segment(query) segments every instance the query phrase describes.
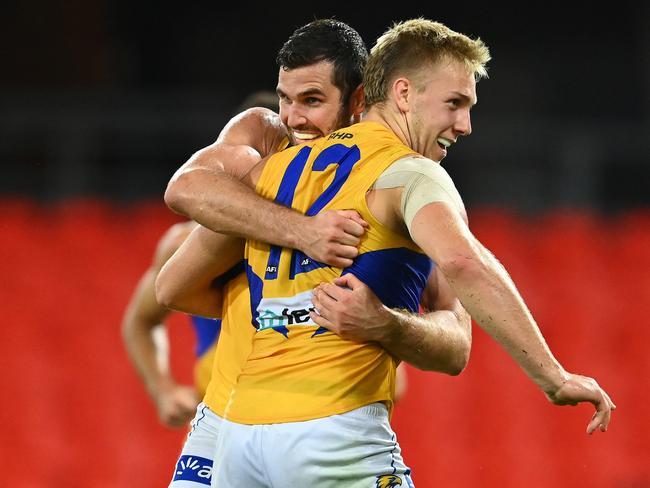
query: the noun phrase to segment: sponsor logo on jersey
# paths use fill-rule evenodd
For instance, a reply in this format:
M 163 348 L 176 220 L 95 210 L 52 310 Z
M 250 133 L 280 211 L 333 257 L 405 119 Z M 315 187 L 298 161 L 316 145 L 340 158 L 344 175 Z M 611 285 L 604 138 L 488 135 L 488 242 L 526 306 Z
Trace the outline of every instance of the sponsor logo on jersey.
M 317 325 L 310 318 L 309 313 L 315 309 L 311 301 L 312 293 L 310 290 L 291 297 L 269 298 L 262 298 L 257 308 L 258 314 L 259 331 L 271 328 L 285 327 L 290 325 L 309 326 Z
M 390 474 L 392 475 L 383 475 L 377 476 L 376 484 L 376 488 L 393 488 L 402 485 L 402 480 L 399 476 Z
M 353 133 L 343 132 L 338 131 L 340 132 L 334 132 L 328 136 L 328 140 L 335 139 L 349 139 L 353 138 Z
M 197 456 L 182 455 L 177 464 L 173 481 L 180 480 L 189 481 L 210 486 L 211 482 L 213 464 L 212 460 Z

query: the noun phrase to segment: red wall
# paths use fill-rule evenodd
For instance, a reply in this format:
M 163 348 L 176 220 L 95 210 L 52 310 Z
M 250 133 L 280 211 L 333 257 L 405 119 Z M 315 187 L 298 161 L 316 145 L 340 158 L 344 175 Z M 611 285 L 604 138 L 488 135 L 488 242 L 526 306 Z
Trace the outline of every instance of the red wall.
M 454 378 L 408 369 L 408 393 L 395 410 L 394 425 L 417 487 L 571 487 L 636 488 L 650 486 L 650 362 L 648 358 L 650 302 L 650 212 L 637 211 L 615 217 L 599 217 L 578 213 L 553 213 L 532 220 L 502 211 L 481 210 L 469 213 L 473 231 L 509 269 L 557 357 L 568 370 L 596 377 L 618 406 L 608 433 L 588 436 L 584 432 L 592 411 L 592 406 L 558 407 L 551 405 L 510 359 L 488 336 L 475 326 L 472 358 L 464 374 Z M 124 353 L 120 334 L 121 316 L 134 285 L 148 264 L 158 238 L 168 226 L 179 219 L 158 203 L 124 207 L 97 202 L 71 202 L 48 209 L 26 201 L 0 201 L 0 292 L 3 322 L 0 356 L 3 486 L 38 487 L 162 487 L 168 482 L 185 433 L 163 429 Z M 190 380 L 192 337 L 183 315 L 172 319 L 173 363 L 181 379 Z

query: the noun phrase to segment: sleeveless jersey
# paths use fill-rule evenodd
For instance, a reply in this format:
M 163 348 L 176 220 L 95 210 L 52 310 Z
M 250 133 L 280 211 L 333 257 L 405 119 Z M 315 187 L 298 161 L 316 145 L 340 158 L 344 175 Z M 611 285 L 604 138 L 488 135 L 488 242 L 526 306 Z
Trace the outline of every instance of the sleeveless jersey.
M 203 401 L 213 412 L 220 416 L 224 417 L 231 394 L 243 365 L 251 351 L 253 335 L 256 330 L 251 323 L 251 309 L 247 278 L 242 265 L 229 271 L 224 279 L 223 291 L 221 332 L 216 348 L 215 358 L 211 364 L 211 377 Z M 289 145 L 289 140 L 284 137 L 275 152 L 284 150 Z
M 300 252 L 255 241 L 247 241 L 245 256 L 249 284 L 252 322 L 255 328 L 252 347 L 227 406 L 225 417 L 234 422 L 256 424 L 302 421 L 338 414 L 375 402 L 384 402 L 392 412 L 397 361 L 377 343 L 359 343 L 345 340 L 315 324 L 310 318 L 312 289 L 321 282 L 330 281 L 344 273 L 352 273 L 369 286 L 385 305 L 417 312 L 420 298 L 432 266 L 431 260 L 409 239 L 390 230 L 374 218 L 367 207 L 366 193 L 381 173 L 396 160 L 412 153 L 390 130 L 375 122 L 363 122 L 335 132 L 313 144 L 294 147 L 277 154 L 268 161 L 256 189 L 264 196 L 309 215 L 332 209 L 356 209 L 370 225 L 361 242 L 358 256 L 351 267 L 342 270 L 316 262 Z M 237 327 L 246 327 L 243 316 Z

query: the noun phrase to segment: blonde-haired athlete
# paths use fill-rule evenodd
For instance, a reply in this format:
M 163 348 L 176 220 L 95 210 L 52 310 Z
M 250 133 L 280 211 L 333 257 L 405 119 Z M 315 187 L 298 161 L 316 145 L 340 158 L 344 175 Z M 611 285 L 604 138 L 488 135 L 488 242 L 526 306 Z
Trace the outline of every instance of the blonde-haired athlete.
M 258 241 L 247 241 L 246 254 L 253 318 L 257 328 L 250 354 L 230 398 L 227 415 L 220 424 L 212 486 L 349 486 L 394 486 L 413 483 L 388 421 L 392 404 L 391 379 L 397 361 L 377 344 L 348 341 L 328 331 L 334 324 L 329 318 L 346 296 L 358 290 L 362 281 L 391 306 L 381 309 L 386 318 L 395 313 L 392 307 L 414 309 L 433 264 L 480 326 L 496 339 L 556 405 L 590 402 L 597 408 L 587 431 L 606 430 L 614 404 L 593 379 L 566 372 L 551 353 L 511 278 L 490 252 L 470 233 L 462 200 L 440 162 L 459 137 L 471 133 L 470 110 L 476 102 L 476 83 L 484 74 L 489 55 L 486 45 L 429 20 L 416 19 L 396 25 L 380 38 L 367 63 L 365 81 L 369 91 L 365 121 L 333 133 L 315 143 L 289 149 L 269 159 L 259 175 L 257 191 L 310 215 L 332 209 L 355 208 L 369 224 L 353 264 L 342 269 L 326 266 L 297 251 L 276 248 Z M 200 229 L 188 241 L 210 246 L 210 237 Z M 319 285 L 333 279 L 337 285 Z M 158 279 L 165 281 L 165 269 Z

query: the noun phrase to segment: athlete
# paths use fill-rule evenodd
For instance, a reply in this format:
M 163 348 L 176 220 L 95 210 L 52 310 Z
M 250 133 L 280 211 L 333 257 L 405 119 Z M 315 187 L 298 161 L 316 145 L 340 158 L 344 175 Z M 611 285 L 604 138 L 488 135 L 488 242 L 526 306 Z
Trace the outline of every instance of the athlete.
M 125 347 L 132 363 L 143 382 L 148 393 L 155 405 L 161 423 L 168 427 L 186 427 L 194 415 L 198 404 L 205 394 L 211 375 L 214 355 L 221 324 L 221 319 L 190 315 L 189 319 L 196 337 L 194 375 L 194 385 L 179 384 L 174 378 L 169 363 L 169 339 L 165 323 L 172 310 L 156 302 L 154 284 L 156 276 L 165 262 L 178 248 L 183 241 L 197 225 L 193 220 L 172 225 L 163 235 L 157 244 L 156 251 L 149 267 L 142 275 L 130 298 L 123 317 L 122 332 Z M 239 105 L 235 113 L 254 107 L 262 107 L 266 110 L 278 111 L 278 97 L 273 91 L 261 90 L 250 93 Z
M 323 20 L 311 23 L 295 32 L 277 57 L 280 67 L 278 88 L 281 120 L 287 125 L 292 140 L 314 138 L 342 124 L 357 120 L 363 108 L 359 84 L 367 53 L 358 34 L 342 22 Z M 247 280 L 243 276 L 241 281 L 231 280 L 224 289 L 226 303 L 212 382 L 196 418 L 201 419 L 189 437 L 176 469 L 174 486 L 187 486 L 204 481 L 197 473 L 209 474 L 219 418 L 227 415 L 233 386 L 240 371 L 231 368 L 249 354 L 254 330 L 252 325 L 230 330 L 228 323 L 251 315 Z M 206 209 L 216 210 L 219 197 L 227 186 L 215 175 L 214 168 L 228 158 L 222 154 L 236 152 L 235 164 L 226 169 L 238 175 L 226 183 L 236 183 L 237 178 L 247 178 L 246 169 L 258 162 L 260 155 L 282 144 L 277 134 L 287 135 L 280 121 L 262 113 L 263 117 L 254 117 L 261 112 L 252 109 L 227 126 L 215 145 L 198 152 L 177 174 L 169 185 L 183 187 L 174 200 L 178 212 L 186 202 L 193 202 L 198 206 L 188 205 L 195 212 L 187 215 L 213 227 L 216 221 Z M 393 353 L 420 368 L 458 374 L 466 364 L 471 340 L 469 318 L 438 275 L 433 274 L 432 294 L 425 301 L 434 312 L 421 316 L 396 312 L 391 327 L 403 330 L 399 341 L 392 339 L 381 345 L 393 349 Z M 219 298 L 201 295 L 198 290 L 209 289 L 218 268 L 234 250 L 235 262 L 243 255 L 230 237 L 213 235 L 224 243 L 221 251 L 215 252 L 213 247 L 204 257 L 212 261 L 200 268 L 201 273 L 192 274 L 193 266 L 166 267 L 174 279 L 158 289 L 159 299 L 176 309 L 215 317 L 222 312 L 214 308 Z M 299 226 L 306 221 L 320 222 L 311 233 L 309 223 L 300 243 L 315 244 L 313 251 L 306 251 L 306 255 L 331 254 L 323 259 L 341 267 L 351 263 L 364 225 L 346 212 L 330 212 L 307 218 L 285 207 L 279 207 L 283 229 L 294 222 Z M 348 225 L 344 238 L 323 232 L 321 226 L 328 225 L 323 217 L 344 215 Z M 241 222 L 238 232 L 254 219 L 246 210 L 234 222 Z M 224 214 L 240 208 L 226 202 L 237 198 L 230 197 L 219 210 Z M 175 258 L 177 263 L 192 257 L 183 246 Z M 260 143 L 258 134 L 251 141 L 250 133 L 259 134 L 260 126 L 264 137 Z M 188 469 L 189 464 L 201 466 L 201 470 Z M 250 212 L 264 206 L 253 204 Z M 210 194 L 210 184 L 219 190 Z M 285 234 L 278 233 L 280 238 L 287 238 Z M 349 73 L 357 73 L 356 80 Z M 341 246 L 337 239 L 347 243 Z M 227 339 L 236 333 L 239 337 Z
M 122 330 L 124 343 L 130 359 L 140 376 L 148 393 L 155 405 L 161 423 L 168 427 L 186 427 L 194 414 L 198 403 L 205 393 L 210 377 L 213 358 L 220 327 L 220 320 L 191 316 L 190 318 L 196 337 L 196 361 L 194 369 L 194 385 L 179 384 L 173 377 L 169 364 L 169 342 L 165 322 L 172 311 L 156 302 L 154 283 L 159 270 L 196 226 L 195 222 L 188 221 L 175 224 L 166 231 L 158 243 L 152 263 L 141 277 L 127 305 L 123 319 Z
M 347 341 L 328 331 L 327 312 L 347 293 L 354 293 L 359 278 L 383 300 L 387 315 L 392 314 L 391 306 L 414 310 L 433 264 L 480 326 L 499 342 L 554 404 L 562 405 L 590 401 L 597 409 L 586 431 L 606 430 L 614 404 L 594 379 L 566 372 L 552 354 L 509 275 L 488 250 L 470 233 L 462 200 L 440 162 L 460 136 L 471 133 L 470 110 L 476 102 L 476 81 L 485 75 L 490 53 L 483 43 L 422 18 L 395 25 L 377 41 L 366 68 L 365 84 L 368 112 L 362 123 L 333 133 L 313 144 L 294 147 L 271 158 L 260 175 L 256 190 L 309 215 L 335 208 L 355 208 L 370 225 L 353 264 L 343 270 L 323 265 L 301 252 L 249 240 L 245 252 L 255 333 L 253 347 L 231 395 L 228 412 L 220 424 L 212 486 L 357 486 L 412 485 L 388 421 L 392 404 L 391 380 L 397 360 L 376 344 Z M 199 228 L 186 242 L 208 246 L 214 237 Z M 334 292 L 318 284 L 338 277 L 337 284 L 350 288 Z

